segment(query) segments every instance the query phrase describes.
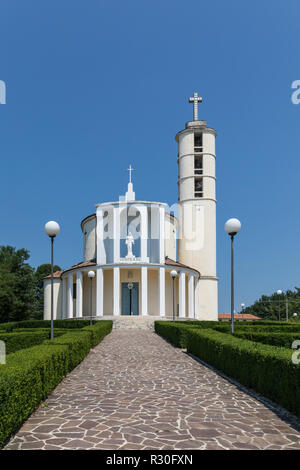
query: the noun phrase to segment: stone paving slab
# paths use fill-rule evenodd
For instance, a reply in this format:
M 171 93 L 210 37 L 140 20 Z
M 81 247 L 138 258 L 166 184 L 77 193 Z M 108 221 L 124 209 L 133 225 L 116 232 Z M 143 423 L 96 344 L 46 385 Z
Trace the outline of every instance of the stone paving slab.
M 104 449 L 108 450 L 129 449 L 134 450 L 157 449 L 175 450 L 208 449 L 300 449 L 300 435 L 296 428 L 300 423 L 284 419 L 264 404 L 212 370 L 168 343 L 151 331 L 135 330 L 115 330 L 88 354 L 84 361 L 63 380 L 6 445 L 7 450 L 17 449 L 21 450 Z

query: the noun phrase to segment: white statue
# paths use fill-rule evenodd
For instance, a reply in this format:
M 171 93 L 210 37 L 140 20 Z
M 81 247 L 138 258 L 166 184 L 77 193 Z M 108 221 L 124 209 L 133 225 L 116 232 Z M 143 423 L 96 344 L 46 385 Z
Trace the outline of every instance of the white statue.
M 134 238 L 131 233 L 130 231 L 126 238 L 125 245 L 126 243 L 128 252 L 126 256 L 126 259 L 131 259 L 131 260 L 135 259 L 135 255 L 134 257 L 132 250 L 132 247 L 134 243 Z

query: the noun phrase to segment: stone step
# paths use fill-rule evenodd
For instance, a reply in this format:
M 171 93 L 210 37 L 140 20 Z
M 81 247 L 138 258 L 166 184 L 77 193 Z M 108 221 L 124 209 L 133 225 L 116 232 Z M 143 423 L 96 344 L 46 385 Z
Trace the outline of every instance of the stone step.
M 113 318 L 113 328 L 116 329 L 127 329 L 150 330 L 154 330 L 154 322 L 162 318 L 158 317 L 148 317 L 144 318 L 140 316 L 132 317 L 134 316 L 123 317 L 119 316 L 121 317 Z

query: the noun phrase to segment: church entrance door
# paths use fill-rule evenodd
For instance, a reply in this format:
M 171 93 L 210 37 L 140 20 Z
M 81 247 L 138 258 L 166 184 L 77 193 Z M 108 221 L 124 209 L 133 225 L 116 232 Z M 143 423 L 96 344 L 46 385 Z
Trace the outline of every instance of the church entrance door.
M 129 283 L 131 282 L 123 282 L 122 285 L 122 315 L 139 315 L 139 283 L 135 282 Z

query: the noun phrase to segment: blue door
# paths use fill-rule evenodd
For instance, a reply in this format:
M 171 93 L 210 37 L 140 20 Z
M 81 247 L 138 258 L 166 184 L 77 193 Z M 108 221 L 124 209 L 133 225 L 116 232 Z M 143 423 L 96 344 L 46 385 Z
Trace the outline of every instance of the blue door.
M 130 283 L 125 282 L 127 283 L 122 283 L 122 315 L 139 315 L 139 291 L 138 287 L 139 285 L 136 281 L 136 283 Z

